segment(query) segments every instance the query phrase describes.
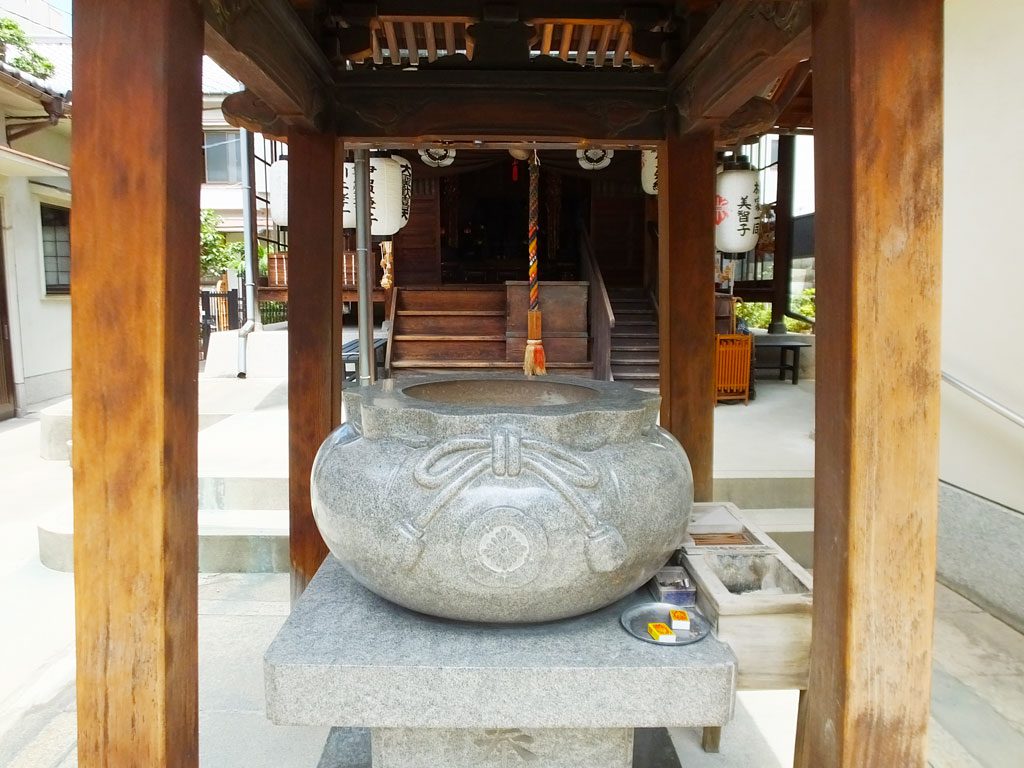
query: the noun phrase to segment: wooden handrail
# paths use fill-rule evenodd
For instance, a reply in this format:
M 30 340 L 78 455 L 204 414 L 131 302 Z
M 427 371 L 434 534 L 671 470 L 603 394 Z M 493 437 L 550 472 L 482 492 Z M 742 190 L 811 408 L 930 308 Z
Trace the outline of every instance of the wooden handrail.
M 598 263 L 594 254 L 589 235 L 585 228 L 580 227 L 582 274 L 589 284 L 588 310 L 591 338 L 591 358 L 593 365 L 593 375 L 595 379 L 611 380 L 611 334 L 615 324 L 615 317 L 605 283 Z
M 392 290 L 388 335 L 386 349 L 384 372 L 385 378 L 391 378 L 391 366 L 393 341 L 395 326 L 396 313 L 399 297 L 399 289 L 397 285 L 393 285 Z

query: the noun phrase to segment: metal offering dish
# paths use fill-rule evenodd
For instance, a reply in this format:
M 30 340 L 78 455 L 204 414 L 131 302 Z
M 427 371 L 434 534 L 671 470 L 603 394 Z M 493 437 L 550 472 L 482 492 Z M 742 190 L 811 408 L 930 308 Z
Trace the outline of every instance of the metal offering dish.
M 640 603 L 622 613 L 620 621 L 625 630 L 636 638 L 659 646 L 686 645 L 698 642 L 706 637 L 710 631 L 710 623 L 692 607 L 685 608 L 690 618 L 690 631 L 676 631 L 675 643 L 658 641 L 651 637 L 647 629 L 649 623 L 660 622 L 670 624 L 669 611 L 681 609 L 679 605 L 663 602 Z

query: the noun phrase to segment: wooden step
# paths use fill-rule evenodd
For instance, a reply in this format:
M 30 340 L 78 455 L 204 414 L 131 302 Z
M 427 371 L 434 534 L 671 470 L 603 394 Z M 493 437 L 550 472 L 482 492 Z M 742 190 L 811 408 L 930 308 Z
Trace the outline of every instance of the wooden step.
M 614 380 L 631 381 L 651 381 L 655 382 L 659 381 L 659 375 L 653 375 L 643 372 L 625 372 L 619 373 L 617 372 L 613 374 Z
M 506 322 L 505 312 L 501 310 L 397 310 L 395 321 L 395 335 L 472 335 L 477 334 L 494 335 L 503 334 Z
M 480 337 L 470 336 L 445 336 L 411 335 L 393 337 L 391 356 L 392 364 L 405 360 L 445 360 L 450 359 L 492 361 L 505 361 L 506 352 L 505 335 Z
M 522 369 L 522 361 L 498 361 L 476 360 L 446 359 L 408 359 L 393 363 L 393 367 L 400 368 L 425 367 L 476 368 L 515 369 Z M 592 369 L 592 362 L 584 363 L 548 363 L 547 368 L 568 369 Z
M 611 336 L 614 349 L 616 339 L 649 339 L 657 342 L 659 337 L 658 332 L 646 332 L 643 330 L 621 330 L 617 327 L 613 331 Z
M 613 355 L 621 357 L 620 353 L 640 353 L 649 354 L 652 352 L 658 353 L 660 349 L 659 345 L 655 339 L 654 343 L 642 344 L 638 343 L 637 340 L 632 340 L 628 343 L 612 343 L 611 348 Z
M 651 302 L 646 299 L 614 299 L 610 298 L 610 302 L 613 308 L 624 309 L 651 310 Z
M 618 379 L 623 377 L 623 375 L 640 374 L 653 378 L 658 378 L 660 373 L 658 364 L 652 365 L 641 364 L 633 365 L 612 364 L 612 370 L 614 378 Z
M 654 310 L 648 306 L 647 308 L 633 307 L 625 307 L 615 311 L 617 318 L 620 314 L 625 315 L 633 315 L 648 316 L 651 318 L 656 318 L 657 316 Z
M 436 287 L 401 287 L 398 294 L 398 310 L 430 310 L 434 311 L 449 310 L 487 310 L 504 312 L 506 305 L 506 294 L 504 286 L 440 286 Z
M 660 365 L 660 361 L 656 355 L 639 355 L 635 357 L 611 357 L 611 367 L 620 366 L 656 366 Z
M 505 339 L 505 334 L 483 335 L 458 335 L 436 334 L 395 334 L 392 339 L 396 342 L 425 341 L 438 342 L 436 341 L 456 342 L 500 341 L 504 343 Z
M 627 318 L 617 319 L 613 332 L 625 332 L 634 333 L 643 331 L 651 334 L 657 336 L 659 332 L 658 323 L 647 320 L 640 320 Z

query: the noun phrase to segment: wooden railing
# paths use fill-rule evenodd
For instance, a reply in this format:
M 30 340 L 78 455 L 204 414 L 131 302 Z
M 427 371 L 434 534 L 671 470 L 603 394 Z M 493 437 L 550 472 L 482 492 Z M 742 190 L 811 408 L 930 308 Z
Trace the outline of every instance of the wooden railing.
M 393 341 L 395 330 L 397 307 L 399 300 L 399 288 L 395 285 L 392 289 L 392 294 L 390 310 L 388 317 L 389 322 L 384 371 L 385 378 L 392 378 L 391 370 L 392 358 Z
M 611 335 L 615 325 L 615 317 L 601 271 L 595 257 L 589 235 L 585 229 L 581 228 L 581 278 L 589 283 L 588 307 L 591 342 L 591 357 L 594 379 L 611 380 Z

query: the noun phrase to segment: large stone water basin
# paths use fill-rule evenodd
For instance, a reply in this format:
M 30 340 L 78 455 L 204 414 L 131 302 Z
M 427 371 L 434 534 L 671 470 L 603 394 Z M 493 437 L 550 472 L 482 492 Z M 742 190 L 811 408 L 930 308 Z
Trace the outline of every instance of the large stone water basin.
M 692 508 L 692 475 L 686 455 L 676 439 L 655 424 L 661 398 L 622 384 L 567 377 L 526 378 L 520 375 L 496 374 L 476 377 L 429 376 L 387 381 L 345 392 L 348 421 L 328 437 L 315 459 L 312 475 L 312 506 L 317 525 L 332 552 L 360 583 L 387 599 L 413 610 L 453 619 L 516 623 L 552 620 L 590 612 L 618 600 L 647 581 L 682 543 Z

